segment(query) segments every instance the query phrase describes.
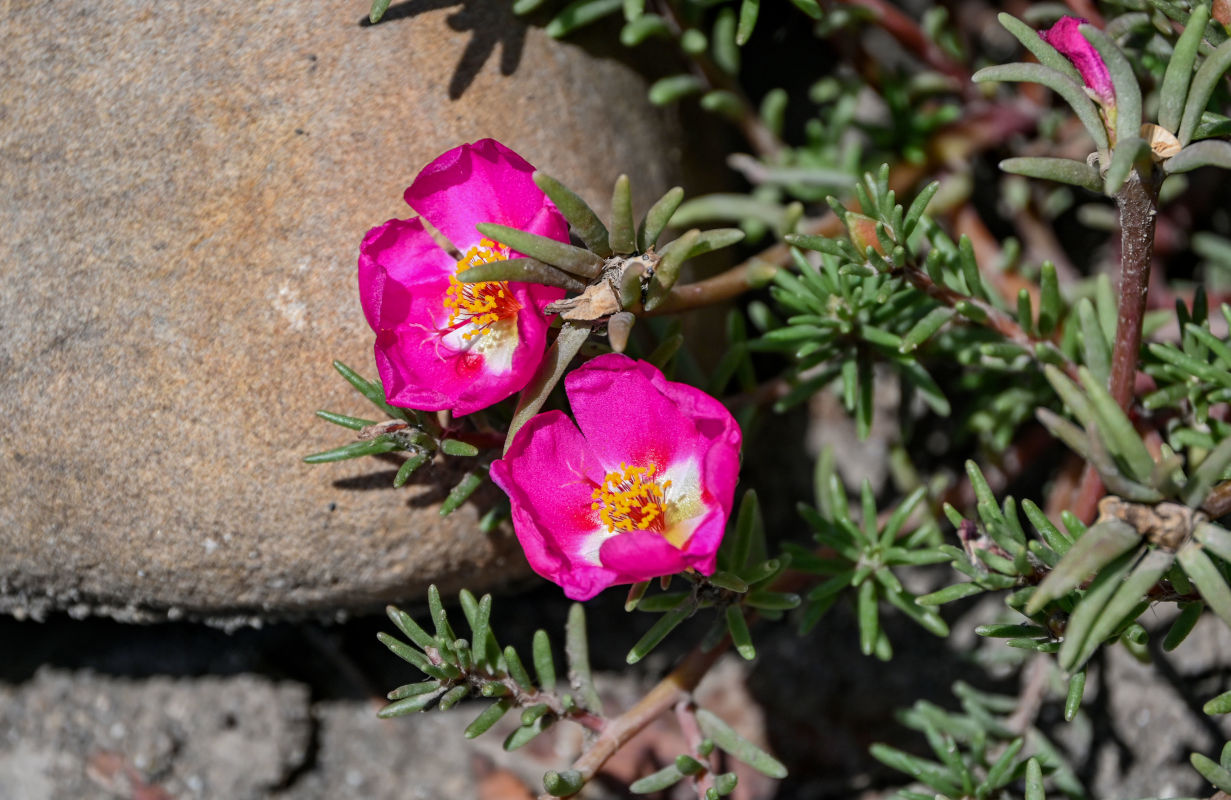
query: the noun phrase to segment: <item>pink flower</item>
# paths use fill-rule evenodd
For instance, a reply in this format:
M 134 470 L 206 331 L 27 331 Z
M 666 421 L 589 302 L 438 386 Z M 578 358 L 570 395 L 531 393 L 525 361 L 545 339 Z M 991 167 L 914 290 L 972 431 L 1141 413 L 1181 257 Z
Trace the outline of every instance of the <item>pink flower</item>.
M 563 290 L 532 284 L 497 281 L 463 285 L 456 276 L 475 264 L 518 257 L 507 248 L 481 237 L 474 226 L 489 221 L 567 242 L 567 223 L 531 178 L 534 168 L 517 154 L 490 138 L 449 150 L 423 169 L 405 193 L 405 200 L 422 218 L 390 221 L 368 232 L 363 240 L 357 269 L 361 301 L 368 323 L 376 333 L 375 358 L 387 398 L 392 405 L 423 410 L 451 409 L 458 416 L 485 408 L 517 392 L 527 384 L 543 358 L 548 322 L 541 308 L 563 296 Z M 460 259 L 442 249 L 421 221 L 428 221 L 453 245 Z
M 1087 20 L 1069 16 L 1060 18 L 1049 30 L 1039 32 L 1040 37 L 1070 60 L 1077 69 L 1085 83 L 1103 105 L 1110 106 L 1115 104 L 1115 94 L 1108 69 L 1101 56 L 1095 48 L 1079 31 L 1080 25 L 1087 24 Z
M 564 378 L 576 425 L 560 410 L 536 415 L 517 432 L 504 459 L 491 464 L 491 477 L 510 496 L 514 529 L 534 571 L 561 586 L 568 597 L 585 601 L 611 585 L 637 582 L 691 568 L 708 575 L 715 571 L 717 553 L 731 508 L 738 475 L 741 432 L 733 417 L 717 400 L 688 385 L 669 381 L 654 366 L 615 353 L 596 357 Z

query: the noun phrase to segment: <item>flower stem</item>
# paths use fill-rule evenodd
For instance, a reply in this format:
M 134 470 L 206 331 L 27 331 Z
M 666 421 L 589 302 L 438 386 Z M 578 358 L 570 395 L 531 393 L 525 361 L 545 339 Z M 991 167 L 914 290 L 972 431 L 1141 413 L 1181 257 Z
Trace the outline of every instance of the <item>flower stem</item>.
M 601 733 L 572 766 L 587 782 L 593 778 L 611 756 L 660 715 L 688 697 L 729 644 L 729 638 L 707 652 L 695 647 L 678 666 L 633 706 L 616 718 L 608 720 Z
M 1158 182 L 1151 174 L 1143 178 L 1135 168 L 1117 195 L 1121 233 L 1122 256 L 1117 323 L 1108 390 L 1121 409 L 1128 413 L 1132 405 L 1142 338 L 1142 327 L 1147 303 L 1149 278 L 1152 259 L 1157 205 Z M 1105 492 L 1101 479 L 1092 465 L 1088 465 L 1082 479 L 1078 495 L 1073 505 L 1072 512 L 1085 522 L 1093 520 L 1098 502 Z
M 1142 338 L 1142 325 L 1147 302 L 1148 286 L 1153 249 L 1157 203 L 1157 184 L 1150 176 L 1144 178 L 1134 169 L 1117 196 L 1121 229 L 1122 259 L 1119 293 L 1119 309 L 1109 385 L 1110 393 L 1123 410 L 1128 411 L 1132 401 Z

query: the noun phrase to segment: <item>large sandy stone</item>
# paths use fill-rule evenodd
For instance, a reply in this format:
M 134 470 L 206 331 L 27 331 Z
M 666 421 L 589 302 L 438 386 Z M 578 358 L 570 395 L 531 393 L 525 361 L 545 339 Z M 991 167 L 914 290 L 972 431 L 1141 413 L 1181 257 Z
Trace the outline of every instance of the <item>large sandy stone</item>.
M 421 594 L 428 581 L 482 588 L 523 562 L 510 534 L 482 535 L 475 524 L 483 499 L 442 520 L 436 510 L 454 470 L 434 483 L 397 491 L 388 486 L 397 463 L 372 459 L 315 467 L 301 464 L 302 455 L 346 443 L 349 433 L 312 417 L 318 407 L 369 417 L 372 411 L 330 368 L 333 357 L 375 373 L 353 278 L 358 244 L 367 227 L 408 214 L 400 194 L 422 164 L 459 142 L 495 136 L 602 206 L 614 176 L 627 170 L 646 192 L 669 185 L 673 138 L 644 98 L 645 84 L 622 64 L 552 40 L 509 15 L 505 0 L 395 4 L 386 23 L 365 27 L 366 1 L 40 3 L 5 2 L 0 62 L 0 610 L 35 615 L 58 608 L 139 619 L 171 614 L 227 620 L 361 608 Z

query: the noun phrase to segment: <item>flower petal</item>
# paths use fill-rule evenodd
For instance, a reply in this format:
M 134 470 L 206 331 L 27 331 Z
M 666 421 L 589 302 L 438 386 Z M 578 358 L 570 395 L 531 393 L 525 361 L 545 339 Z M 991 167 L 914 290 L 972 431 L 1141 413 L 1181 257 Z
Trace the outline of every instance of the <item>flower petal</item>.
M 492 139 L 484 139 L 471 144 L 464 144 L 441 155 L 421 171 L 404 195 L 406 202 L 444 235 L 461 253 L 479 243 L 481 237 L 475 228 L 477 223 L 488 222 L 504 225 L 562 241 L 568 241 L 567 224 L 551 202 L 531 179 L 535 168 L 510 149 Z
M 659 534 L 648 531 L 634 531 L 613 536 L 602 543 L 599 553 L 603 564 L 618 573 L 618 578 L 612 583 L 633 583 L 679 572 L 691 565 L 686 553 L 674 547 Z
M 607 354 L 593 359 L 565 377 L 566 390 L 577 422 L 606 470 L 616 470 L 622 462 L 637 466 L 657 465 L 662 469 L 679 460 L 694 458 L 700 462 L 715 441 L 723 441 L 733 445 L 737 454 L 740 440 L 739 429 L 729 412 L 717 401 L 695 388 L 668 380 L 652 365 L 617 354 Z
M 407 317 L 411 300 L 411 288 L 429 284 L 448 283 L 448 276 L 456 267 L 454 260 L 437 244 L 418 219 L 401 220 L 395 219 L 369 231 L 361 244 L 358 266 L 358 279 L 361 304 L 368 323 L 375 330 L 392 327 Z
M 1115 95 L 1108 68 L 1097 50 L 1080 32 L 1080 25 L 1089 23 L 1086 19 L 1069 16 L 1063 16 L 1050 29 L 1038 32 L 1041 38 L 1069 59 L 1077 69 L 1086 84 L 1104 104 L 1111 105 L 1115 103 Z
M 566 415 L 559 411 L 551 411 L 534 417 L 518 432 L 503 459 L 492 462 L 491 471 L 492 480 L 509 495 L 515 532 L 531 566 L 538 574 L 562 586 L 571 599 L 588 599 L 617 580 L 617 572 L 595 563 L 592 538 L 599 527 L 596 514 L 591 507 L 593 489 L 603 480 L 603 473 L 584 438 Z

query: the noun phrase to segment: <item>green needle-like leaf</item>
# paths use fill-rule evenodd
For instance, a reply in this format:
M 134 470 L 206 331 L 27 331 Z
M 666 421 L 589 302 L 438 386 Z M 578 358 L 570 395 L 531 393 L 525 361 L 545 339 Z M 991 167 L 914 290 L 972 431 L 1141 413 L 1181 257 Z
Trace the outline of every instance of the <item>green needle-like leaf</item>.
M 936 333 L 952 318 L 955 312 L 947 306 L 940 306 L 933 309 L 916 323 L 907 333 L 902 336 L 899 351 L 903 354 L 908 354 L 913 352 Z
M 630 650 L 626 657 L 626 662 L 631 665 L 637 663 L 647 655 L 676 627 L 691 615 L 694 610 L 691 597 L 685 595 L 674 607 L 663 614 Z
M 1096 466 L 1101 474 L 1112 474 L 1115 470 L 1115 466 L 1109 455 L 1101 459 L 1098 454 L 1104 451 L 1097 450 L 1090 438 L 1081 428 L 1046 408 L 1039 407 L 1036 411 L 1036 417 L 1052 434 L 1079 455 Z
M 697 94 L 705 90 L 705 85 L 701 78 L 688 73 L 684 73 L 661 78 L 651 85 L 648 94 L 651 104 L 662 106 L 670 104 L 690 95 Z
M 741 657 L 749 661 L 755 658 L 756 653 L 744 614 L 738 605 L 729 605 L 725 612 L 728 630 L 732 638 L 732 641 Z
M 1078 586 L 1087 576 L 1139 545 L 1142 537 L 1133 527 L 1117 519 L 1108 519 L 1093 526 L 1075 542 L 1056 568 L 1050 572 L 1042 582 L 1026 607 L 1027 615 L 1032 616 L 1042 610 L 1049 602 L 1062 596 Z
M 950 798 L 963 797 L 960 785 L 953 781 L 950 771 L 937 762 L 913 756 L 884 744 L 876 743 L 869 748 L 870 754 L 879 761 L 894 769 L 902 772 L 944 794 Z
M 1089 368 L 1094 378 L 1104 385 L 1108 382 L 1111 356 L 1110 348 L 1103 334 L 1093 303 L 1086 297 L 1078 302 L 1076 309 L 1080 327 L 1085 365 Z
M 590 279 L 597 277 L 603 268 L 604 259 L 593 252 L 570 244 L 505 226 L 492 223 L 478 223 L 475 228 L 485 236 L 507 246 L 512 250 L 534 258 L 546 264 L 557 267 L 575 275 Z
M 440 441 L 440 451 L 447 455 L 462 457 L 471 457 L 476 456 L 479 452 L 479 448 L 469 443 L 454 439 L 444 439 Z
M 712 29 L 710 53 L 715 64 L 728 75 L 735 76 L 739 72 L 741 56 L 736 38 L 737 26 L 736 12 L 729 6 L 721 9 L 717 15 Z M 735 94 L 721 90 L 725 94 L 730 95 L 734 100 Z M 735 104 L 740 105 L 737 99 Z
M 390 452 L 401 448 L 401 444 L 391 439 L 382 437 L 372 440 L 355 442 L 330 450 L 309 455 L 303 458 L 304 463 L 325 463 Z
M 1012 779 L 1015 762 L 1025 743 L 1024 737 L 1018 737 L 1011 742 L 996 761 L 989 769 L 983 785 L 989 792 L 1004 786 Z
M 1071 722 L 1076 716 L 1081 704 L 1086 683 L 1087 671 L 1083 669 L 1072 674 L 1069 680 L 1064 709 L 1064 717 L 1067 722 Z
M 1231 772 L 1207 757 L 1198 753 L 1191 753 L 1190 762 L 1197 771 L 1212 784 L 1221 791 L 1231 793 Z
M 518 685 L 524 689 L 529 690 L 534 688 L 534 684 L 515 649 L 511 645 L 505 647 L 504 652 L 505 661 L 507 666 L 508 674 L 515 680 Z
M 684 775 L 695 775 L 706 767 L 703 763 L 686 754 L 681 754 L 675 758 L 675 765 Z
M 629 786 L 629 791 L 634 794 L 649 794 L 666 790 L 677 783 L 686 776 L 672 764 L 662 769 L 635 781 Z
M 878 616 L 878 601 L 875 582 L 871 580 L 866 580 L 860 585 L 857 597 L 857 612 L 860 635 L 860 644 L 861 652 L 865 655 L 871 655 L 875 646 L 877 637 L 879 633 Z
M 644 251 L 655 246 L 664 229 L 682 202 L 685 194 L 683 189 L 677 186 L 671 189 L 654 203 L 647 212 L 638 229 L 638 237 L 639 250 Z
M 417 646 L 421 648 L 436 647 L 436 640 L 414 621 L 410 615 L 390 604 L 386 609 L 386 614 L 398 629 L 412 642 Z
M 602 714 L 602 704 L 594 685 L 590 666 L 585 613 L 584 607 L 579 603 L 572 603 L 569 610 L 566 625 L 566 640 L 565 649 L 569 668 L 568 672 L 570 684 L 577 693 L 577 701 L 580 706 L 596 714 Z
M 695 716 L 702 733 L 724 751 L 755 769 L 772 778 L 781 779 L 786 777 L 788 771 L 782 763 L 741 736 L 718 716 L 705 709 L 698 709 Z
M 353 417 L 323 410 L 319 410 L 314 413 L 319 417 L 334 424 L 339 425 L 354 430 L 358 430 L 377 423 L 376 421 Z
M 939 590 L 916 598 L 915 602 L 920 605 L 936 606 L 941 605 L 987 591 L 976 583 L 967 582 L 952 585 Z
M 650 282 L 645 307 L 647 311 L 652 311 L 665 301 L 672 287 L 678 279 L 682 266 L 699 239 L 701 232 L 697 229 L 691 229 L 669 244 L 663 251 Z
M 1062 306 L 1056 269 L 1053 263 L 1046 261 L 1041 265 L 1040 276 L 1040 293 L 1038 323 L 1038 328 L 1041 335 L 1049 336 L 1059 321 Z
M 750 38 L 756 23 L 759 14 L 760 0 L 743 0 L 740 7 L 736 41 L 738 45 L 743 46 Z
M 600 19 L 621 9 L 623 4 L 623 0 L 575 0 L 558 13 L 545 28 L 545 33 L 554 38 L 560 38 L 586 25 L 592 24 Z
M 800 606 L 801 600 L 798 594 L 768 591 L 763 589 L 755 589 L 747 594 L 744 601 L 749 607 L 765 610 L 774 611 L 790 610 Z
M 452 489 L 441 505 L 439 512 L 440 516 L 446 516 L 461 506 L 481 485 L 486 474 L 486 469 L 475 469 L 467 472 Z
M 405 484 L 416 470 L 431 460 L 433 454 L 426 452 L 421 452 L 410 456 L 407 460 L 403 462 L 395 476 L 393 483 L 394 488 L 399 488 Z
M 1197 468 L 1184 486 L 1181 498 L 1185 505 L 1196 509 L 1204 502 L 1210 490 L 1221 478 L 1231 464 L 1231 436 L 1221 442 L 1213 451 L 1209 453 Z
M 534 182 L 555 204 L 577 235 L 589 250 L 604 258 L 612 254 L 608 239 L 608 231 L 597 215 L 583 199 L 553 177 L 537 170 L 533 175 Z
M 1075 610 L 1069 617 L 1062 646 L 1061 664 L 1068 668 L 1078 668 L 1084 660 L 1078 661 L 1076 656 L 1085 646 L 1094 626 L 1098 623 L 1112 597 L 1121 586 L 1122 580 L 1128 573 L 1137 554 L 1134 550 L 1123 554 L 1104 567 L 1093 580 L 1079 601 Z M 1101 644 L 1101 640 L 1092 640 L 1091 652 Z
M 1224 714 L 1231 713 L 1231 691 L 1227 691 L 1215 697 L 1205 703 L 1202 709 L 1203 713 L 1210 715 Z
M 1150 145 L 1143 139 L 1134 136 L 1118 141 L 1113 152 L 1110 165 L 1104 178 L 1103 191 L 1107 196 L 1113 196 L 1119 192 L 1135 165 L 1140 169 L 1147 169 L 1152 157 Z
M 1227 625 L 1231 626 L 1231 589 L 1220 571 L 1198 543 L 1191 541 L 1180 549 L 1177 556 L 1185 572 L 1195 585 L 1201 596 L 1212 611 L 1220 617 Z
M 649 587 L 651 581 L 642 581 L 631 585 L 626 600 L 624 609 L 627 613 L 636 610 Z
M 1193 68 L 1210 14 L 1209 7 L 1199 2 L 1192 10 L 1183 33 L 1178 40 L 1168 63 L 1159 94 L 1158 122 L 1160 126 L 1174 133 L 1178 132 L 1193 73 Z
M 488 661 L 488 639 L 493 639 L 490 623 L 490 619 L 492 607 L 492 598 L 490 594 L 485 594 L 478 602 L 473 611 L 464 608 L 472 631 L 472 640 L 477 663 L 482 666 L 496 666 Z M 495 647 L 492 654 L 498 657 L 499 649 Z
M 1116 630 L 1129 621 L 1148 590 L 1156 584 L 1170 566 L 1175 557 L 1173 553 L 1160 549 L 1148 551 L 1146 555 L 1132 570 L 1096 616 L 1084 637 L 1076 611 L 1071 618 L 1059 656 L 1058 663 L 1065 670 L 1072 671 L 1086 662 L 1103 642 L 1114 634 Z M 1087 597 L 1094 594 L 1093 587 Z
M 1044 637 L 1049 635 L 1048 630 L 1039 625 L 1029 624 L 1018 624 L 996 623 L 976 626 L 974 631 L 977 635 L 990 638 Z
M 1201 167 L 1211 166 L 1231 170 L 1231 144 L 1225 141 L 1209 139 L 1190 144 L 1164 164 L 1165 171 L 1169 174 L 1188 172 Z
M 912 202 L 904 217 L 900 230 L 900 241 L 906 242 L 913 234 L 929 203 L 939 190 L 941 184 L 937 181 L 933 181 L 926 186 L 919 193 Z
M 1097 193 L 1103 193 L 1104 184 L 1096 168 L 1084 162 L 1071 159 L 1047 157 L 1016 157 L 1003 160 L 999 163 L 1000 169 L 1005 172 L 1078 186 Z
M 461 672 L 451 665 L 433 665 L 426 656 L 408 645 L 385 633 L 377 633 L 378 640 L 397 656 L 429 676 L 441 680 L 451 680 L 461 677 Z
M 1142 98 L 1139 84 L 1133 72 L 1132 65 L 1121 49 L 1102 31 L 1089 24 L 1084 24 L 1077 29 L 1096 49 L 1104 62 L 1110 75 L 1115 95 L 1117 148 L 1130 139 L 1137 136 L 1142 124 Z
M 747 564 L 751 553 L 760 549 L 757 539 L 764 536 L 756 492 L 750 489 L 744 492 L 737 515 L 734 535 L 730 542 L 730 565 L 733 570 L 742 570 Z
M 473 739 L 490 729 L 513 705 L 514 701 L 510 698 L 503 698 L 492 704 L 479 715 L 464 731 L 464 738 Z
M 386 696 L 387 699 L 392 701 L 421 695 L 435 691 L 441 687 L 440 681 L 432 680 L 424 682 L 404 685 L 389 692 Z
M 1195 626 L 1204 610 L 1204 604 L 1200 602 L 1180 603 L 1181 611 L 1169 629 L 1162 644 L 1164 651 L 1171 652 L 1183 642 Z
M 712 90 L 705 93 L 698 102 L 702 108 L 709 112 L 725 116 L 733 120 L 739 120 L 744 110 L 744 106 L 738 95 L 726 90 Z M 732 40 L 732 48 L 735 42 Z
M 1033 757 L 1027 761 L 1025 776 L 1025 800 L 1046 800 L 1042 769 L 1037 758 Z
M 1192 139 L 1194 132 L 1220 78 L 1231 66 L 1231 41 L 1226 41 L 1205 59 L 1190 84 L 1178 135 L 1181 145 L 1186 147 Z
M 554 691 L 556 684 L 556 672 L 554 658 L 552 653 L 550 639 L 544 630 L 540 629 L 535 632 L 532 642 L 533 661 L 540 686 L 545 691 Z
M 445 692 L 444 686 L 440 686 L 434 691 L 398 700 L 385 706 L 376 713 L 379 718 L 386 719 L 407 715 L 423 711 Z
M 585 784 L 581 771 L 575 770 L 565 770 L 560 772 L 548 771 L 544 776 L 544 786 L 548 794 L 558 797 L 564 797 L 573 795 L 581 791 Z
M 568 291 L 579 292 L 585 289 L 586 283 L 575 276 L 533 258 L 525 257 L 474 265 L 456 275 L 457 281 L 464 283 L 476 283 L 496 281 L 513 281 L 534 283 L 561 288 Z
M 507 737 L 502 746 L 507 751 L 514 751 L 524 746 L 553 724 L 556 719 L 550 715 L 544 715 L 534 720 L 531 724 L 522 726 L 516 729 Z
M 1087 369 L 1083 368 L 1078 373 L 1097 418 L 1097 423 L 1109 446 L 1115 454 L 1123 459 L 1131 472 L 1130 476 L 1141 483 L 1150 479 L 1154 466 L 1154 460 L 1130 421 L 1105 387 Z
M 408 421 L 412 419 L 411 413 L 403 409 L 390 406 L 386 401 L 383 388 L 378 381 L 368 381 L 342 362 L 335 360 L 332 365 L 349 383 L 388 417 Z
M 630 183 L 628 175 L 622 174 L 617 179 L 614 185 L 611 203 L 612 226 L 609 235 L 609 244 L 612 251 L 621 255 L 631 254 L 636 248 L 636 240 L 632 206 Z
M 1100 151 L 1104 153 L 1109 149 L 1109 141 L 1100 116 L 1094 102 L 1085 93 L 1081 84 L 1065 74 L 1041 64 L 1014 63 L 983 68 L 971 76 L 974 82 L 999 81 L 1032 82 L 1042 84 L 1059 94 L 1072 108 Z M 1129 135 L 1137 136 L 1137 127 Z
M 634 20 L 629 22 L 621 29 L 620 40 L 625 47 L 634 47 L 653 37 L 667 39 L 671 38 L 671 29 L 664 18 L 656 14 L 647 13 Z
M 368 17 L 369 23 L 375 25 L 380 21 L 390 5 L 390 0 L 374 0 L 372 1 Z
M 1231 562 L 1231 532 L 1217 525 L 1209 523 L 1198 524 L 1192 537 L 1225 561 Z
M 687 253 L 686 258 L 691 258 L 730 246 L 743 240 L 746 235 L 742 230 L 735 228 L 717 228 L 701 232 L 696 241 Z
M 452 642 L 458 638 L 451 627 L 438 588 L 434 583 L 428 586 L 428 600 L 429 612 L 435 628 L 436 645 L 441 647 L 444 642 Z

